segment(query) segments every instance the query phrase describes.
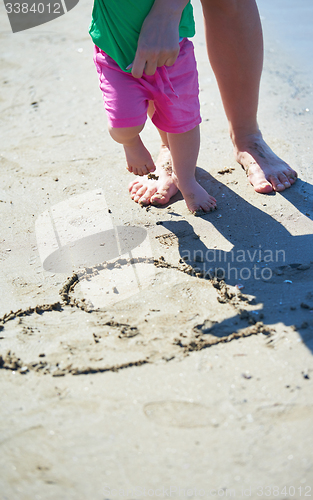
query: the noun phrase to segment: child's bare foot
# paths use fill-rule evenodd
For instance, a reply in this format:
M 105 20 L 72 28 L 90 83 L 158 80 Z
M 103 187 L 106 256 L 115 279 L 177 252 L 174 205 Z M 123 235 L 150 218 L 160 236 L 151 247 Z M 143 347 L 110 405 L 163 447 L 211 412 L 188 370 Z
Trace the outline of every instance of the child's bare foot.
M 179 181 L 174 175 L 174 180 L 176 184 L 180 190 L 185 200 L 187 207 L 192 213 L 199 212 L 209 212 L 216 209 L 217 207 L 215 198 L 209 195 L 205 189 L 199 185 L 195 178 L 183 182 Z
M 149 152 L 145 147 L 141 140 L 140 136 L 138 134 L 134 139 L 123 145 L 125 152 L 127 163 L 127 170 L 132 173 L 136 175 L 143 176 L 151 172 L 155 171 L 155 166 L 152 158 Z
M 137 178 L 129 184 L 129 191 L 132 199 L 136 202 L 142 205 L 147 205 L 152 204 L 159 205 L 163 205 L 169 202 L 170 198 L 176 194 L 178 190 L 172 177 L 172 161 L 169 149 L 164 145 L 162 145 L 156 164 L 156 168 L 154 175 L 159 179 L 150 179 L 146 176 Z
M 257 134 L 248 136 L 237 145 L 235 143 L 235 155 L 237 160 L 245 170 L 249 180 L 256 192 L 267 194 L 273 191 L 282 191 L 294 184 L 297 178 L 297 173 L 287 164 L 277 156 L 265 142 L 260 132 Z

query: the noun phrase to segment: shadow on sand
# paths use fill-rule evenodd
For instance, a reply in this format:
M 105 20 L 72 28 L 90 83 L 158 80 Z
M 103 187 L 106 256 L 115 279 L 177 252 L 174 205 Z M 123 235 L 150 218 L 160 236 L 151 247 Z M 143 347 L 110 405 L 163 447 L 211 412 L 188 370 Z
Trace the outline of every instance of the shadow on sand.
M 309 234 L 293 236 L 282 224 L 261 210 L 250 204 L 229 188 L 215 179 L 202 169 L 198 169 L 197 175 L 203 187 L 219 200 L 223 200 L 222 210 L 202 216 L 208 223 L 205 243 L 195 235 L 193 227 L 186 221 L 165 221 L 162 225 L 178 237 L 180 255 L 191 265 L 205 273 L 216 274 L 230 285 L 240 284 L 244 286 L 243 293 L 253 295 L 258 306 L 256 314 L 264 313 L 263 323 L 270 324 L 281 322 L 287 326 L 295 325 L 307 347 L 313 350 L 313 234 Z M 264 203 L 269 204 L 271 196 L 283 196 L 299 211 L 308 218 L 312 214 L 313 187 L 299 179 L 294 187 L 282 193 L 263 197 Z M 238 328 L 238 317 L 232 317 L 214 327 L 214 335 L 221 336 L 228 335 Z M 212 240 L 210 244 L 210 224 L 233 246 L 229 252 L 216 247 L 216 232 L 212 231 Z M 262 311 L 258 308 L 262 304 Z

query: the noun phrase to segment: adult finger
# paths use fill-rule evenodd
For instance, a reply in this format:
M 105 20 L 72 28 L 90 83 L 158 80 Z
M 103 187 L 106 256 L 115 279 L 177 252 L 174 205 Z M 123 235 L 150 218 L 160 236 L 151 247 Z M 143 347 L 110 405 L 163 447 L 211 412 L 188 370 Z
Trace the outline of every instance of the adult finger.
M 154 75 L 159 65 L 156 59 L 148 59 L 145 66 L 144 71 L 146 75 Z
M 147 60 L 146 55 L 137 51 L 135 57 L 135 58 L 132 64 L 132 76 L 136 78 L 141 78 L 145 69 L 146 64 Z
M 164 64 L 166 66 L 170 66 L 174 65 L 175 61 L 176 63 L 177 57 L 171 57 L 167 59 Z
M 167 66 L 171 66 L 175 63 L 180 52 L 180 47 L 178 46 L 175 50 L 173 49 L 166 55 L 165 59 L 166 59 L 163 64 Z

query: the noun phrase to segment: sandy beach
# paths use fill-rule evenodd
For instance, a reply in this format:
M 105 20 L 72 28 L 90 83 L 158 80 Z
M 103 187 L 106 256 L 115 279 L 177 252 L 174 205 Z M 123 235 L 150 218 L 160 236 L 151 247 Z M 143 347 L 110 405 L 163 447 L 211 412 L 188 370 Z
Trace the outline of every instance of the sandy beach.
M 142 208 L 130 199 L 127 187 L 133 176 L 126 171 L 123 149 L 109 137 L 88 31 L 91 5 L 84 2 L 53 22 L 13 35 L 2 3 L 0 7 L 1 128 L 0 343 L 0 500 L 71 500 L 160 497 L 187 498 L 245 497 L 290 500 L 313 496 L 313 392 L 313 190 L 312 186 L 313 90 L 310 71 L 283 45 L 267 15 L 268 1 L 260 0 L 265 36 L 265 63 L 260 96 L 259 123 L 268 144 L 300 174 L 295 185 L 281 194 L 262 195 L 254 192 L 242 168 L 234 161 L 226 120 L 213 72 L 208 64 L 199 2 L 194 2 L 197 31 L 194 41 L 199 72 L 202 117 L 200 154 L 197 169 L 197 180 L 217 199 L 218 210 L 198 218 L 190 214 L 178 193 L 167 206 Z M 158 153 L 158 134 L 148 121 L 142 136 L 155 159 Z

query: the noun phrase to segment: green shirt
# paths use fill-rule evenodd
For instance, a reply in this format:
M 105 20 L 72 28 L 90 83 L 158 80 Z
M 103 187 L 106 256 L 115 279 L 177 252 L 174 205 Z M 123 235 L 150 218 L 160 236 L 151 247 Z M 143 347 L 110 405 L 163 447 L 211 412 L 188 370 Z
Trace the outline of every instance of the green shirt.
M 92 20 L 89 32 L 94 43 L 96 45 L 116 61 L 122 70 L 127 71 L 126 67 L 134 61 L 139 36 L 143 22 L 154 4 L 154 0 L 94 0 L 94 5 L 92 15 Z M 192 37 L 195 33 L 195 26 L 192 6 L 189 2 L 182 13 L 179 29 L 179 37 Z

